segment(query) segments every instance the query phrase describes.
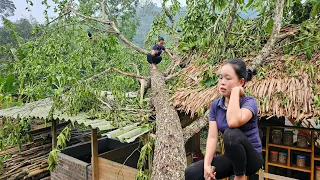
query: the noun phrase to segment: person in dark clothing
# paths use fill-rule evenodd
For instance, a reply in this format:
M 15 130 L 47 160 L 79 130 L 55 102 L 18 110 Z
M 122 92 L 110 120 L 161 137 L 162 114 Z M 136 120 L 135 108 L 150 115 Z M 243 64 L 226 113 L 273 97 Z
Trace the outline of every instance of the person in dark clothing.
M 152 46 L 151 53 L 148 53 L 147 56 L 147 61 L 152 65 L 152 69 L 157 69 L 157 64 L 159 64 L 162 60 L 161 54 L 163 51 L 167 53 L 171 58 L 173 61 L 174 59 L 174 58 L 172 54 L 170 53 L 168 49 L 164 47 L 164 39 L 163 37 L 159 37 L 158 40 L 158 42 Z
M 206 147 L 206 152 L 204 160 L 191 164 L 185 171 L 185 180 L 211 180 L 217 178 L 219 179 L 229 177 L 235 175 L 234 180 L 245 180 L 245 175 L 251 175 L 257 172 L 263 165 L 262 146 L 258 131 L 258 109 L 256 100 L 250 96 L 245 96 L 243 87 L 246 81 L 251 80 L 253 73 L 249 70 L 247 72 L 245 63 L 240 59 L 230 59 L 224 64 L 220 70 L 219 91 L 222 97 L 213 101 L 209 111 L 209 129 Z M 223 155 L 214 156 L 218 140 L 218 131 L 223 132 L 223 137 L 225 152 Z M 215 167 L 215 171 L 213 171 L 213 166 Z

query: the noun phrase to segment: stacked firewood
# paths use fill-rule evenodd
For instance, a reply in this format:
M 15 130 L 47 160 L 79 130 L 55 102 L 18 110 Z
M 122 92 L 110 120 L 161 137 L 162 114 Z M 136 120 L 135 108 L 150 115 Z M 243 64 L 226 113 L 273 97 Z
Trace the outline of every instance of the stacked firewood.
M 35 133 L 31 133 L 32 141 L 26 144 L 23 144 L 20 153 L 17 147 L 10 147 L 4 151 L 0 151 L 0 156 L 10 155 L 12 157 L 4 162 L 4 166 L 2 170 L 0 170 L 0 180 L 9 179 L 38 179 L 47 178 L 51 175 L 47 169 L 48 167 L 48 155 L 51 150 L 52 146 L 51 141 L 50 129 L 43 129 Z M 67 145 L 73 145 L 79 143 L 90 141 L 90 131 L 71 131 L 71 138 Z M 58 132 L 62 130 L 62 128 L 58 130 Z

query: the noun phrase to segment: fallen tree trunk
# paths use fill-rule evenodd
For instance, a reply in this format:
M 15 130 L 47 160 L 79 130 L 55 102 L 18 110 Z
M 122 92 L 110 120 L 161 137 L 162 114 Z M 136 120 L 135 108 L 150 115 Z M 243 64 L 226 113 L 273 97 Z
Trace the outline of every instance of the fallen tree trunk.
M 151 87 L 154 95 L 152 100 L 156 111 L 156 141 L 154 153 L 154 156 L 151 179 L 154 180 L 172 179 L 173 180 L 184 179 L 184 171 L 186 167 L 186 156 L 183 137 L 182 129 L 179 117 L 176 110 L 169 102 L 169 94 L 167 89 L 165 86 L 165 78 L 163 74 L 157 71 L 152 70 L 151 73 Z

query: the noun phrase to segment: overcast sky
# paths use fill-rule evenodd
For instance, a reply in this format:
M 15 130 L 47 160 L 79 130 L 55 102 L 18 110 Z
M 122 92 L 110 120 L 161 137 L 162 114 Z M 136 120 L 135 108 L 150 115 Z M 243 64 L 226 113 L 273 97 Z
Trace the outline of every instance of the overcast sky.
M 30 17 L 30 15 L 34 17 L 38 22 L 43 23 L 45 20 L 43 13 L 45 9 L 45 6 L 41 4 L 42 0 L 32 0 L 33 4 L 34 5 L 30 7 L 31 11 L 29 13 L 26 9 L 27 5 L 26 0 L 13 0 L 14 3 L 17 9 L 15 11 L 15 15 L 9 18 L 9 19 L 14 21 L 23 17 L 28 18 Z M 161 6 L 161 4 L 162 0 L 151 0 L 154 2 L 159 6 Z M 55 14 L 51 8 L 48 14 L 50 15 L 48 16 L 55 16 Z M 181 2 L 182 6 L 185 6 L 186 2 L 186 0 L 178 0 Z M 49 5 L 51 4 L 52 6 L 52 0 L 48 0 Z

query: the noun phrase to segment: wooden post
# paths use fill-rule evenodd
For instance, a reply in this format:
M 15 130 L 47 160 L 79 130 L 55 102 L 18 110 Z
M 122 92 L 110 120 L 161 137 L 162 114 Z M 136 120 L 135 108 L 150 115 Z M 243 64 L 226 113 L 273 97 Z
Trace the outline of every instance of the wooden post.
M 91 160 L 92 168 L 92 178 L 93 180 L 97 180 L 99 179 L 98 162 L 98 142 L 97 133 L 97 129 L 91 129 L 91 140 L 92 156 L 92 162 Z
M 265 163 L 265 168 L 264 172 L 268 173 L 268 163 L 269 159 L 268 161 L 269 157 L 269 143 L 270 139 L 269 141 L 270 137 L 270 127 L 267 127 L 266 140 L 266 148 Z
M 55 149 L 57 145 L 57 121 L 55 120 L 51 120 L 52 123 L 51 128 L 52 142 L 52 149 Z
M 315 173 L 314 170 L 315 172 L 314 163 L 314 144 L 315 146 L 314 137 L 314 131 L 311 131 L 311 144 L 310 142 L 312 150 L 311 155 L 311 170 L 310 179 L 313 180 L 314 178 Z

